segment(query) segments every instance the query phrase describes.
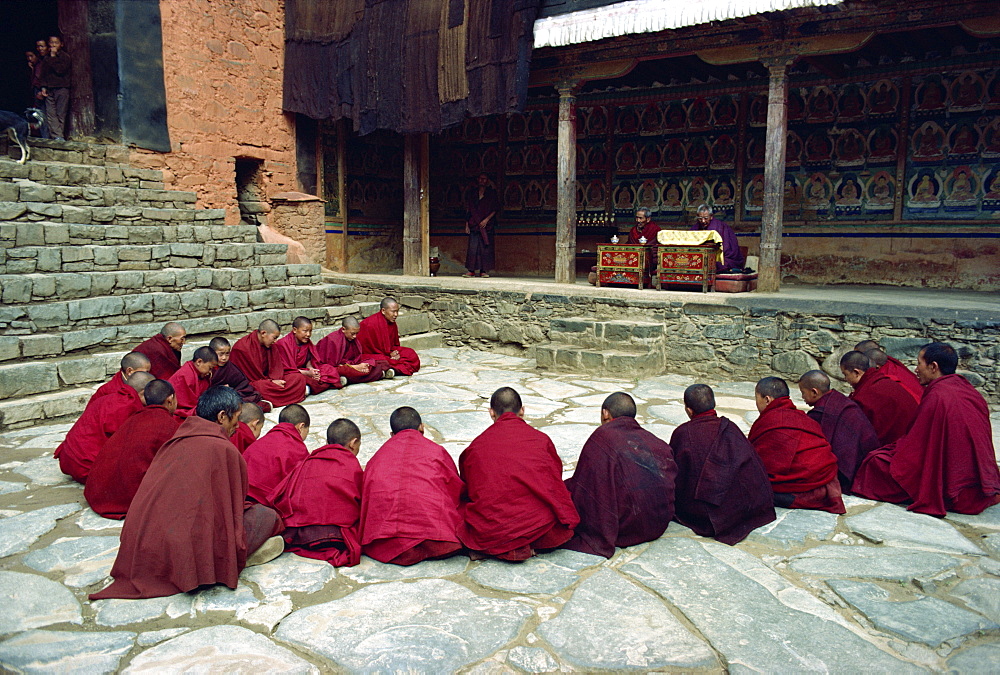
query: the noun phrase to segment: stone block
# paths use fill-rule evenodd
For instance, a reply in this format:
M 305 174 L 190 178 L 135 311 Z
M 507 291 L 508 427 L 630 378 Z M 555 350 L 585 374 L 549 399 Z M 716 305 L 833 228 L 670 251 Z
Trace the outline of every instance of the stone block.
M 398 300 L 400 306 L 416 309 L 420 309 L 427 303 L 427 299 L 425 297 L 418 295 L 399 295 Z M 315 270 L 314 274 L 319 273 L 319 269 Z M 316 265 L 317 266 L 309 266 L 318 268 L 320 266 Z
M 7 276 L 4 280 L 0 294 L 0 301 L 6 304 L 23 304 L 31 301 L 32 283 L 30 278 L 11 276 Z
M 59 383 L 55 364 L 43 362 L 27 362 L 8 365 L 0 365 L 0 399 L 8 399 L 36 394 L 55 390 L 59 388 Z
M 142 208 L 141 213 L 142 217 L 149 220 L 164 221 L 168 221 L 173 220 L 174 211 L 169 209 L 147 208 Z
M 232 287 L 232 270 L 228 269 L 214 269 L 212 272 L 212 287 L 221 290 L 226 290 Z
M 233 269 L 231 277 L 231 284 L 230 288 L 237 289 L 244 289 L 249 288 L 251 277 L 250 271 L 242 269 Z M 314 304 L 320 304 L 319 302 Z
M 830 331 L 826 330 L 818 330 L 810 335 L 807 339 L 812 344 L 824 352 L 829 352 L 834 350 L 840 343 L 840 339 Z
M 963 377 L 971 384 L 976 387 L 983 387 L 986 383 L 985 378 L 974 372 L 966 370 L 956 370 L 955 372 Z
M 27 274 L 31 274 L 38 271 L 37 260 L 25 259 L 23 260 L 9 260 L 5 267 L 5 272 L 12 275 Z
M 746 330 L 745 325 L 741 322 L 734 322 L 723 324 L 709 324 L 704 327 L 702 332 L 705 337 L 712 339 L 735 340 L 742 340 L 746 335 Z
M 101 274 L 91 275 L 91 295 L 109 295 L 114 287 L 117 273 Z
M 554 360 L 555 348 L 550 346 L 537 346 L 535 349 L 535 355 L 536 365 L 540 368 L 552 368 L 555 364 Z
M 24 202 L 51 202 L 55 200 L 56 196 L 56 192 L 54 186 L 40 184 L 30 181 L 22 181 L 19 185 L 19 201 Z
M 201 312 L 206 310 L 208 305 L 208 298 L 206 291 L 191 291 L 179 293 L 182 310 L 186 312 Z
M 734 364 L 741 366 L 751 366 L 758 362 L 760 358 L 760 351 L 755 347 L 744 345 L 739 345 L 726 356 L 726 360 Z
M 175 276 L 175 286 L 173 290 L 188 289 L 198 287 L 198 269 L 192 268 L 190 269 L 181 269 L 176 271 Z
M 153 312 L 153 298 L 148 294 L 137 294 L 131 295 L 123 296 L 124 302 L 124 310 L 125 314 L 130 315 L 141 313 Z
M 415 335 L 403 336 L 400 339 L 401 346 L 405 346 L 414 349 L 418 351 L 427 349 L 440 348 L 446 346 L 445 337 L 442 333 L 433 332 L 431 333 L 423 333 Z
M 32 283 L 32 296 L 35 298 L 48 298 L 54 295 L 56 289 L 54 275 L 38 275 L 30 275 Z
M 593 320 L 579 319 L 552 319 L 550 322 L 550 331 L 561 333 L 578 333 L 593 332 L 595 324 Z
M 103 327 L 67 332 L 62 335 L 63 347 L 66 352 L 73 351 L 113 342 L 118 334 L 118 330 L 113 327 Z
M 692 315 L 706 316 L 723 315 L 742 315 L 743 311 L 741 308 L 724 305 L 706 304 L 700 303 L 685 303 L 682 309 L 685 314 Z
M 175 283 L 175 270 L 155 270 L 147 272 L 145 276 L 145 284 L 151 288 L 167 288 L 172 287 Z
M 347 297 L 353 295 L 354 291 L 353 286 L 342 284 L 326 284 L 324 290 L 325 294 L 327 298 L 338 297 Z
M 62 299 L 82 298 L 90 295 L 91 285 L 91 278 L 89 275 L 77 274 L 58 274 L 53 276 L 55 282 L 57 295 Z
M 0 361 L 15 359 L 20 356 L 20 341 L 18 337 L 14 336 L 0 336 Z
M 63 350 L 62 337 L 58 335 L 40 334 L 38 335 L 27 335 L 20 338 L 21 344 L 22 356 L 27 357 L 50 356 L 61 354 Z
M 146 261 L 151 260 L 151 249 L 147 246 L 140 246 L 131 245 L 127 246 L 120 246 L 117 250 L 118 259 L 124 261 Z
M 793 350 L 777 354 L 772 358 L 771 365 L 772 369 L 778 372 L 795 376 L 796 378 L 809 370 L 818 369 L 819 365 L 814 357 L 802 350 Z
M 667 343 L 665 354 L 668 361 L 674 361 L 694 363 L 713 360 L 716 356 L 714 348 L 710 345 L 706 343 L 692 343 L 672 341 Z
M 580 368 L 580 350 L 573 347 L 561 347 L 556 350 L 555 357 L 555 365 L 575 369 Z
M 886 337 L 878 340 L 887 354 L 898 359 L 907 359 L 915 361 L 921 348 L 932 341 L 931 339 L 919 337 Z
M 19 198 L 19 187 L 16 183 L 4 182 L 0 184 L 0 202 L 17 202 Z
M 584 350 L 580 352 L 580 366 L 588 372 L 599 372 L 603 371 L 605 363 L 605 354 L 601 351 Z
M 116 206 L 111 208 L 113 208 L 115 216 L 120 219 L 130 219 L 134 220 L 140 218 L 143 214 L 143 209 L 138 206 Z
M 35 421 L 44 419 L 44 410 L 41 402 L 34 400 L 18 400 L 6 401 L 0 400 L 0 423 L 3 427 L 10 428 L 12 425 L 30 421 Z
M 18 247 L 33 246 L 42 246 L 45 244 L 44 235 L 44 227 L 35 223 L 16 223 L 16 241 L 15 245 Z
M 67 224 L 52 223 L 44 226 L 44 236 L 45 244 L 49 246 L 58 245 L 64 245 L 69 244 L 69 228 Z
M 466 326 L 465 331 L 470 337 L 477 339 L 496 340 L 498 335 L 497 329 L 492 324 L 482 321 L 473 321 Z
M 500 341 L 504 343 L 524 344 L 526 341 L 524 333 L 520 327 L 516 325 L 505 323 L 500 328 L 498 335 Z
M 154 304 L 154 311 L 159 314 L 175 314 L 181 307 L 180 299 L 177 295 L 170 293 L 151 293 Z
M 124 311 L 124 300 L 120 297 L 98 297 L 72 301 L 68 303 L 70 321 L 79 321 L 88 319 L 120 317 Z
M 215 247 L 215 254 L 216 260 L 238 260 L 239 252 L 238 246 L 234 244 L 221 244 L 216 246 Z
M 236 334 L 246 333 L 250 328 L 250 323 L 246 314 L 238 314 L 225 317 L 227 324 L 228 332 Z
M 204 255 L 205 245 L 201 244 L 183 243 L 173 243 L 169 245 L 169 255 L 176 256 L 196 258 L 200 258 Z
M 107 376 L 107 367 L 102 359 L 86 356 L 68 360 L 59 364 L 58 369 L 59 376 L 65 385 L 72 385 L 96 382 L 103 382 Z
M 118 266 L 119 262 L 118 253 L 118 248 L 109 246 L 99 246 L 94 248 L 94 264 L 98 266 L 102 266 L 114 268 Z
M 88 206 L 63 205 L 62 210 L 62 219 L 66 222 L 86 224 L 91 222 L 92 218 L 92 209 Z
M 14 220 L 25 214 L 27 210 L 24 204 L 17 202 L 4 202 L 0 204 L 0 220 L 7 221 Z
M 144 277 L 142 272 L 138 271 L 121 271 L 114 275 L 115 289 L 140 289 L 144 287 Z
M 67 325 L 69 321 L 69 314 L 67 305 L 64 303 L 55 303 L 51 304 L 44 303 L 40 304 L 34 304 L 27 307 L 27 314 L 34 327 L 38 329 L 59 328 Z
M 117 214 L 115 207 L 95 207 L 91 209 L 91 219 L 95 222 L 110 222 L 114 220 Z
M 52 204 L 32 202 L 25 203 L 28 213 L 37 215 L 48 218 L 62 218 L 63 206 L 56 204 Z
M 400 335 L 411 335 L 431 331 L 430 315 L 426 313 L 400 314 L 397 320 Z M 486 339 L 496 339 L 497 336 L 496 329 L 483 322 L 473 322 L 488 327 L 488 329 L 481 327 L 483 331 L 482 337 L 486 337 Z
M 249 307 L 249 301 L 247 292 L 237 291 L 222 291 L 224 307 L 228 309 L 245 309 Z

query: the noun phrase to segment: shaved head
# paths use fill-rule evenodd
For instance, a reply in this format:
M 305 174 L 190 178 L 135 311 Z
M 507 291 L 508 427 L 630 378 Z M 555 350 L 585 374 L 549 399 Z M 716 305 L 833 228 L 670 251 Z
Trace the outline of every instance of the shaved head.
M 868 339 L 870 340 L 864 340 L 860 342 L 855 345 L 854 350 L 862 353 L 872 349 L 880 349 L 879 345 L 876 341 Z
M 840 364 L 840 369 L 850 371 L 859 370 L 864 372 L 872 367 L 871 361 L 864 353 L 857 351 L 851 351 L 844 354 L 841 359 Z
M 880 349 L 871 349 L 864 352 L 869 359 L 873 367 L 879 368 L 885 364 L 888 360 L 887 354 Z
M 780 377 L 766 377 L 760 380 L 755 387 L 755 391 L 762 396 L 767 396 L 774 398 L 786 397 L 790 394 L 789 389 L 785 380 Z
M 256 404 L 248 402 L 244 402 L 241 406 L 240 411 L 240 421 L 249 424 L 256 422 L 263 423 L 265 420 L 265 416 L 263 410 Z
M 829 376 L 824 372 L 820 370 L 811 370 L 803 374 L 799 381 L 799 385 L 812 389 L 816 389 L 823 394 L 831 389 L 831 382 Z
M 218 357 L 214 349 L 208 346 L 202 346 L 194 351 L 191 361 L 197 361 L 199 360 L 208 363 L 218 363 Z
M 221 337 L 215 337 L 210 341 L 209 346 L 212 350 L 216 351 L 223 348 L 231 347 L 230 343 L 227 338 Z
M 683 396 L 685 407 L 689 408 L 694 414 L 704 413 L 714 409 L 716 404 L 713 389 L 708 385 L 699 383 L 689 386 L 685 391 Z
M 292 325 L 293 328 L 302 328 L 308 326 L 312 326 L 313 324 L 312 320 L 307 317 L 303 316 L 298 316 L 293 320 Z
M 290 423 L 294 425 L 303 424 L 310 425 L 310 417 L 308 412 L 303 406 L 296 404 L 292 404 L 283 408 L 279 416 L 279 423 Z
M 160 332 L 161 335 L 166 338 L 175 337 L 182 335 L 186 335 L 186 331 L 181 324 L 174 322 L 168 322 L 163 327 Z
M 147 405 L 163 405 L 169 397 L 175 393 L 173 386 L 168 381 L 160 379 L 154 379 L 144 386 L 144 399 Z
M 278 325 L 274 320 L 266 319 L 259 324 L 258 330 L 261 332 L 271 334 L 280 332 L 280 329 Z
M 519 394 L 513 389 L 509 387 L 502 387 L 494 392 L 490 400 L 490 408 L 499 416 L 505 413 L 519 413 L 523 406 Z
M 151 373 L 143 371 L 137 371 L 128 378 L 126 382 L 128 385 L 138 393 L 143 393 L 145 386 L 156 379 Z
M 343 318 L 341 323 L 342 327 L 350 329 L 355 329 L 360 328 L 360 323 L 356 317 L 352 316 L 347 316 Z
M 621 417 L 626 417 L 635 418 L 637 411 L 635 401 L 629 394 L 622 392 L 616 392 L 609 395 L 602 404 L 602 410 L 607 411 L 612 420 Z
M 393 435 L 404 430 L 419 430 L 422 423 L 419 413 L 412 407 L 405 406 L 396 409 L 390 416 L 390 428 Z
M 126 371 L 147 371 L 152 367 L 149 359 L 146 355 L 139 352 L 129 352 L 121 359 L 120 368 L 123 373 Z
M 392 297 L 386 297 L 381 300 L 380 305 L 380 309 L 387 309 L 394 305 L 399 305 L 396 299 Z
M 327 443 L 339 445 L 346 447 L 349 443 L 355 439 L 360 439 L 361 433 L 357 425 L 351 420 L 345 418 L 341 418 L 332 422 L 327 429 Z

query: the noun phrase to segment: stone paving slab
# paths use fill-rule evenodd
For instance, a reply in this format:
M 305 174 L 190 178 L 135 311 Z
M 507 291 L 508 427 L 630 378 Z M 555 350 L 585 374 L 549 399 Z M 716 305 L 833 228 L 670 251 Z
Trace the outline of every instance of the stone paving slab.
M 487 560 L 480 563 L 469 572 L 468 576 L 483 586 L 516 593 L 533 594 L 552 594 L 557 593 L 579 580 L 578 572 L 585 568 L 603 563 L 605 558 L 568 550 L 558 550 L 553 552 L 539 555 L 522 563 L 512 563 L 499 560 Z
M 136 634 L 131 632 L 97 632 L 77 633 L 65 631 L 34 630 L 23 633 L 0 643 L 0 663 L 23 673 L 76 673 L 83 674 L 116 672 L 122 659 L 133 647 Z
M 787 549 L 804 543 L 808 540 L 830 540 L 837 525 L 838 519 L 836 515 L 820 511 L 776 508 L 776 520 L 753 531 L 750 535 L 750 540 Z
M 789 565 L 794 571 L 819 577 L 849 577 L 906 581 L 916 578 L 931 576 L 961 566 L 962 559 L 943 554 L 901 549 L 896 550 L 879 547 L 854 546 L 848 547 L 824 545 L 809 550 L 790 559 Z
M 889 504 L 882 504 L 874 508 L 857 515 L 846 518 L 846 523 L 851 530 L 876 543 L 884 543 L 891 546 L 906 546 L 943 552 L 981 555 L 982 551 L 946 522 L 931 516 L 910 512 L 901 507 Z

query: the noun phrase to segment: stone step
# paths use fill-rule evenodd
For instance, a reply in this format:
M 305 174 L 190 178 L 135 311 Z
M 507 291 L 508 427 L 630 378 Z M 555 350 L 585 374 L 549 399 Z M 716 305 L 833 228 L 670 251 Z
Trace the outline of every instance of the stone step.
M 554 342 L 590 347 L 653 346 L 661 342 L 666 332 L 664 323 L 623 320 L 599 320 L 574 316 L 574 318 L 560 318 L 550 320 L 549 337 Z
M 28 163 L 36 161 L 45 162 L 60 162 L 70 164 L 81 164 L 112 167 L 128 167 L 131 150 L 121 145 L 72 141 L 56 141 L 31 137 L 28 142 L 31 149 L 31 158 Z M 20 148 L 14 143 L 8 143 L 7 156 L 12 159 L 20 159 Z M 153 174 L 162 175 L 158 170 L 138 169 Z
M 0 181 L 29 180 L 44 184 L 71 186 L 85 186 L 126 187 L 140 189 L 164 189 L 161 171 L 134 168 L 126 166 L 105 166 L 39 161 L 34 156 L 30 161 L 22 165 L 0 157 Z
M 401 336 L 400 341 L 401 346 L 409 347 L 418 351 L 425 349 L 442 348 L 447 346 L 444 334 L 439 332 L 428 332 Z
M 9 181 L 0 179 L 0 203 L 53 203 L 65 206 L 96 207 L 125 206 L 139 206 L 153 208 L 193 209 L 197 198 L 196 193 L 192 192 L 122 186 L 45 184 L 31 180 L 21 179 Z
M 152 244 L 171 243 L 254 243 L 258 241 L 257 227 L 249 225 L 234 226 L 201 224 L 175 225 L 131 225 L 59 223 L 42 221 L 27 223 L 0 223 L 0 249 L 24 246 Z
M 80 224 L 101 223 L 120 225 L 174 225 L 185 224 L 224 225 L 225 213 L 224 209 L 164 208 L 159 208 L 137 205 L 86 206 L 66 205 L 56 203 L 25 201 L 0 201 L 0 222 L 25 222 L 48 221 Z
M 535 346 L 535 356 L 537 367 L 543 369 L 571 372 L 604 373 L 622 375 L 637 375 L 642 374 L 648 376 L 661 373 L 665 365 L 664 355 L 659 350 L 645 351 L 634 351 L 595 349 L 584 346 L 564 344 L 551 344 Z

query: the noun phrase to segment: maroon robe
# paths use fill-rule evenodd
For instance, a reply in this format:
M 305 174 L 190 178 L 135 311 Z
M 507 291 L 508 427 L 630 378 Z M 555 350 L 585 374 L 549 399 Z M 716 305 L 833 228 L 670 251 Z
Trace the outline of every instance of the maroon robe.
M 504 413 L 463 451 L 459 460 L 459 470 L 465 484 L 461 507 L 464 522 L 459 532 L 460 539 L 467 548 L 494 556 L 514 560 L 530 558 L 534 549 L 555 548 L 569 540 L 580 519 L 570 494 L 562 480 L 562 463 L 550 438 L 529 425 L 515 413 Z
M 290 332 L 273 344 L 273 352 L 284 367 L 286 376 L 295 373 L 302 375 L 306 382 L 311 394 L 317 394 L 327 390 L 332 386 L 337 389 L 342 387 L 340 375 L 335 367 L 328 364 L 319 357 L 314 344 L 310 341 L 304 344 L 298 342 L 294 334 Z M 302 374 L 300 370 L 310 366 L 320 371 L 320 378 L 318 382 Z
M 168 380 L 181 366 L 181 353 L 175 350 L 162 334 L 157 334 L 132 349 L 132 351 L 141 353 L 149 358 L 151 365 L 150 372 L 158 379 Z
M 249 446 L 243 455 L 247 465 L 248 485 L 247 497 L 266 506 L 273 506 L 269 496 L 274 488 L 290 473 L 294 466 L 307 457 L 309 452 L 298 431 L 292 423 L 279 423 Z
M 230 360 L 246 376 L 253 388 L 276 408 L 300 402 L 306 397 L 306 379 L 299 373 L 286 373 L 282 364 L 274 350 L 266 348 L 260 343 L 257 330 L 236 341 L 232 348 Z M 273 380 L 284 380 L 285 384 L 282 388 L 274 383 Z
M 244 373 L 230 360 L 212 373 L 211 385 L 228 386 L 236 391 L 245 403 L 253 403 L 259 405 L 265 413 L 270 411 L 270 407 L 266 403 L 262 405 L 262 398 L 259 392 L 252 386 Z
M 153 459 L 163 444 L 173 436 L 181 421 L 161 405 L 152 405 L 140 409 L 130 415 L 114 435 L 107 441 L 95 460 L 85 484 L 84 495 L 91 508 L 105 518 L 123 519 Z
M 121 545 L 111 573 L 114 583 L 89 597 L 93 600 L 111 598 L 146 598 L 167 596 L 194 590 L 200 586 L 221 583 L 235 589 L 248 554 L 268 537 L 281 532 L 281 523 L 276 513 L 257 505 L 246 510 L 244 502 L 247 486 L 246 465 L 220 425 L 197 416 L 185 420 L 155 456 L 131 504 L 121 535 Z M 257 532 L 247 540 L 251 528 Z
M 358 533 L 362 499 L 363 473 L 357 458 L 344 446 L 333 444 L 320 447 L 301 461 L 275 489 L 271 496 L 287 527 L 284 536 L 288 550 L 304 557 L 325 560 L 336 566 L 354 566 L 360 561 L 361 547 Z
M 863 375 L 850 396 L 859 406 L 871 422 L 876 431 L 881 446 L 894 442 L 908 431 L 913 421 L 918 404 L 902 385 L 890 379 L 876 368 L 870 368 Z
M 648 221 L 641 230 L 637 224 L 632 227 L 628 235 L 627 244 L 636 246 L 640 245 L 640 238 L 644 236 L 647 240 L 645 246 L 654 247 L 658 246 L 657 235 L 661 228 L 652 221 Z
M 361 321 L 361 327 L 356 340 L 361 351 L 376 358 L 386 360 L 391 368 L 399 374 L 408 376 L 418 371 L 420 367 L 420 361 L 417 354 L 413 349 L 400 346 L 398 328 L 397 323 L 390 323 L 380 311 Z M 398 350 L 400 359 L 391 359 L 389 355 L 394 350 Z
M 732 546 L 741 541 L 753 530 L 775 520 L 772 488 L 760 457 L 739 428 L 725 417 L 718 417 L 714 409 L 695 416 L 675 429 L 670 440 L 677 466 L 675 519 L 701 536 L 711 537 Z
M 887 355 L 887 362 L 877 369 L 880 372 L 890 379 L 897 382 L 919 403 L 923 395 L 923 388 L 914 372 L 907 368 L 902 362 L 895 358 Z
M 676 465 L 671 447 L 665 442 L 641 427 L 634 418 L 622 416 L 612 420 L 595 429 L 583 447 L 573 476 L 565 481 L 580 519 L 572 538 L 562 547 L 608 558 L 613 557 L 616 547 L 626 547 L 660 538 L 674 516 Z
M 496 190 L 486 185 L 482 198 L 479 197 L 478 186 L 471 194 L 468 206 L 469 216 L 467 220 L 469 231 L 467 246 L 466 267 L 470 272 L 481 271 L 485 273 L 494 268 L 495 264 L 495 228 L 500 208 L 500 203 Z M 493 216 L 485 227 L 481 227 L 481 221 L 492 214 Z
M 241 455 L 245 454 L 250 445 L 257 441 L 258 438 L 247 424 L 241 421 L 231 438 L 231 440 L 236 448 L 240 451 Z
M 388 362 L 372 355 L 363 355 L 357 340 L 347 340 L 342 330 L 338 329 L 320 340 L 316 346 L 317 353 L 323 362 L 337 367 L 338 373 L 347 378 L 349 384 L 377 381 L 383 377 L 384 373 L 389 367 Z M 363 364 L 371 365 L 369 372 L 364 374 L 349 366 Z
M 211 378 L 202 378 L 192 361 L 188 361 L 176 372 L 170 377 L 169 382 L 173 386 L 177 402 L 176 416 L 181 417 L 189 417 L 195 414 L 199 397 L 211 386 Z
M 462 548 L 457 534 L 462 521 L 459 511 L 459 502 L 463 484 L 453 460 L 444 448 L 417 431 L 411 429 L 398 432 L 383 444 L 366 465 L 363 480 L 361 519 L 361 542 L 365 554 L 379 561 L 412 564 L 424 559 L 448 554 Z
M 136 391 L 130 387 L 127 387 L 101 398 L 92 405 L 87 407 L 84 412 L 67 434 L 64 440 L 54 452 L 54 457 L 58 459 L 61 471 L 81 483 L 85 483 L 92 466 L 104 444 L 122 425 L 131 413 L 143 407 L 143 403 Z
M 843 491 L 849 491 L 858 468 L 868 453 L 880 446 L 878 435 L 868 418 L 856 403 L 838 391 L 831 389 L 818 400 L 806 415 L 818 422 L 837 459 L 838 473 Z
M 859 469 L 854 482 L 854 493 L 868 498 L 899 503 L 912 500 L 908 510 L 940 517 L 949 511 L 976 515 L 998 501 L 1000 478 L 995 458 L 988 406 L 980 393 L 959 374 L 940 376 L 926 386 L 915 421 L 910 431 L 894 444 L 870 453 Z
M 90 407 L 95 401 L 102 397 L 115 392 L 130 388 L 126 382 L 122 372 L 118 371 L 113 375 L 109 381 L 101 385 L 94 393 L 89 400 L 86 407 Z

